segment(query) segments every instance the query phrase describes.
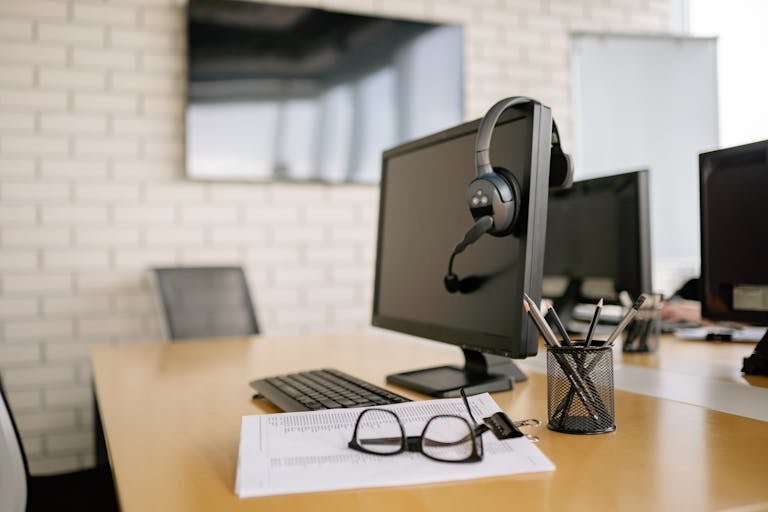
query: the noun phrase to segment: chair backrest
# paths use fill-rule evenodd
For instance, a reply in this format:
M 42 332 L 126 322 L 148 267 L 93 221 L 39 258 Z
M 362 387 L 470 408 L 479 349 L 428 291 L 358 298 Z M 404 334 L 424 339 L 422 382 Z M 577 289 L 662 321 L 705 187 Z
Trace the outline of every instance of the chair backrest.
M 165 316 L 169 337 L 174 340 L 195 338 L 237 336 L 259 334 L 259 328 L 244 272 L 241 267 L 173 267 L 173 268 L 152 268 Z
M 12 416 L 1 381 L 0 382 L 0 510 L 11 512 L 24 512 L 26 508 L 27 494 L 27 467 L 22 448 L 21 441 Z

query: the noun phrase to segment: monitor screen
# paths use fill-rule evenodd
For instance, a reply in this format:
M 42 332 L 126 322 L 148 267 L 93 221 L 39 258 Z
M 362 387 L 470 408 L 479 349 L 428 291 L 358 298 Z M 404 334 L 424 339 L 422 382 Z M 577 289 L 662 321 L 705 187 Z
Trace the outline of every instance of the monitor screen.
M 551 192 L 549 199 L 544 266 L 543 295 L 556 301 L 569 295 L 570 304 L 594 303 L 601 298 L 610 303 L 617 302 L 619 292 L 626 290 L 633 299 L 643 293 L 651 292 L 651 264 L 648 171 L 641 170 L 574 182 L 570 189 Z M 563 315 L 567 315 L 567 311 L 558 311 Z
M 189 0 L 187 9 L 188 47 L 186 130 L 186 163 L 188 176 L 199 179 L 242 180 L 269 180 L 377 183 L 380 175 L 380 155 L 384 149 L 459 123 L 463 118 L 463 34 L 460 25 L 419 22 L 330 11 L 322 9 L 238 0 Z
M 452 269 L 472 285 L 458 293 L 448 293 L 444 283 L 451 251 L 473 222 L 465 196 L 468 184 L 475 178 L 475 141 L 478 122 L 471 122 L 424 139 L 400 146 L 384 153 L 383 160 L 373 317 L 374 325 L 444 342 L 487 353 L 519 358 L 536 354 L 538 333 L 524 313 L 522 302 L 524 292 L 535 298 L 540 298 L 541 260 L 544 238 L 548 173 L 532 163 L 532 155 L 539 151 L 537 116 L 509 109 L 494 130 L 490 151 L 492 164 L 509 169 L 518 179 L 524 199 L 521 211 L 524 218 L 519 233 L 502 237 L 485 235 L 456 258 Z M 546 142 L 544 149 L 548 166 L 551 117 L 546 108 Z
M 714 320 L 727 320 L 768 326 L 768 202 L 765 197 L 768 190 L 768 140 L 747 145 L 703 153 L 699 155 L 700 173 L 701 239 L 701 274 L 703 289 L 702 315 Z

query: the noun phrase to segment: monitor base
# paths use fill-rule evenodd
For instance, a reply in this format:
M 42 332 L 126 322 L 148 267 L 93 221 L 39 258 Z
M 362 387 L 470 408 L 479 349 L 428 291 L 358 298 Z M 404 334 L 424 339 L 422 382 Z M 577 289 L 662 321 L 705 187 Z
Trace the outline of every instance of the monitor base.
M 744 358 L 743 363 L 742 372 L 748 375 L 768 375 L 768 330 L 766 333 L 758 343 L 753 353 L 748 357 Z
M 503 391 L 512 389 L 515 381 L 522 381 L 528 378 L 511 359 L 501 356 L 486 354 L 468 349 L 463 349 L 466 361 L 464 368 L 450 365 L 414 370 L 386 376 L 386 381 L 430 396 L 447 398 L 460 396 L 460 390 L 462 387 L 467 395 L 489 392 Z

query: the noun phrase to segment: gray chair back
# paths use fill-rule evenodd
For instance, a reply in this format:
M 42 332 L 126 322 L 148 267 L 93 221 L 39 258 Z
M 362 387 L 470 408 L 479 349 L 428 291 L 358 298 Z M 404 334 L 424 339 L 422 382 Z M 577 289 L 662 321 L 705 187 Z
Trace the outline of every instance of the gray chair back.
M 259 334 L 259 327 L 244 272 L 241 267 L 173 267 L 173 268 L 152 268 L 164 313 L 169 337 L 174 340 L 198 338 L 238 336 Z
M 27 475 L 24 457 L 21 445 L 4 391 L 0 381 L 0 511 L 17 512 L 24 512 L 26 508 L 27 496 Z

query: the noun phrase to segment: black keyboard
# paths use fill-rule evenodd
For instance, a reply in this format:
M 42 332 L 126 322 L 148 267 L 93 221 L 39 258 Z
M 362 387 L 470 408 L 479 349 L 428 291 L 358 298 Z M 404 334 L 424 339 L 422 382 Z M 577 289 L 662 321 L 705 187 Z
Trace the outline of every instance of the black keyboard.
M 261 396 L 287 412 L 337 408 L 366 407 L 411 401 L 407 398 L 335 369 L 320 369 L 289 374 L 254 380 L 250 384 Z

